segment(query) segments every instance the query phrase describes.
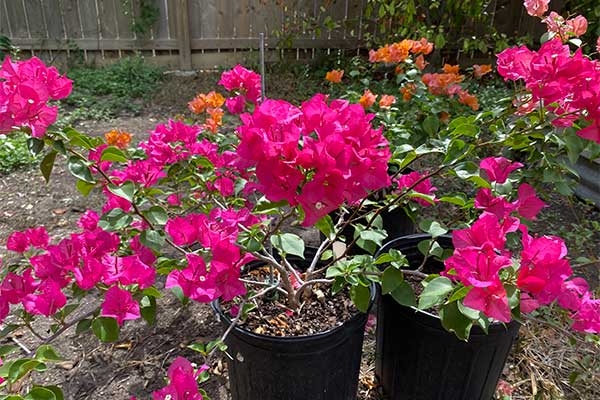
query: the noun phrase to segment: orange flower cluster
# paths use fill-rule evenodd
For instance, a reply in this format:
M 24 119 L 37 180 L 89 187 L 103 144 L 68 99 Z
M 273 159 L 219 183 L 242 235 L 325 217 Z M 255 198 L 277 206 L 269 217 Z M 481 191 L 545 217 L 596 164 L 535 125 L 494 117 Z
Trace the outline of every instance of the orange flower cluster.
M 480 65 L 475 64 L 473 67 L 474 77 L 478 79 L 491 72 L 492 72 L 492 67 L 490 64 Z
M 200 93 L 194 99 L 188 103 L 188 107 L 194 114 L 199 114 L 206 112 L 209 116 L 205 121 L 204 128 L 213 133 L 217 132 L 219 127 L 222 126 L 222 118 L 224 114 L 224 110 L 221 108 L 225 102 L 225 98 L 220 93 L 213 91 L 206 94 Z
M 192 112 L 196 114 L 200 114 L 209 109 L 214 109 L 222 107 L 225 102 L 225 98 L 219 93 L 214 91 L 212 91 L 207 94 L 199 93 L 193 100 L 188 103 L 188 107 Z
M 213 133 L 215 133 L 218 131 L 218 127 L 222 126 L 222 118 L 224 114 L 224 110 L 220 108 L 213 109 L 208 109 L 207 112 L 211 117 L 206 119 L 204 127 Z
M 422 81 L 427 87 L 430 93 L 436 95 L 445 95 L 452 97 L 458 94 L 458 101 L 463 104 L 467 105 L 475 111 L 479 109 L 479 106 L 477 98 L 466 90 L 463 89 L 457 84 L 463 81 L 464 76 L 459 73 L 460 70 L 458 65 L 453 65 L 445 64 L 443 68 L 444 73 L 423 74 Z
M 377 97 L 378 96 L 374 94 L 368 89 L 366 89 L 363 94 L 359 100 L 359 104 L 365 109 L 367 109 L 371 107 L 375 102 Z
M 407 102 L 411 100 L 414 93 L 415 95 L 416 91 L 416 85 L 412 83 L 408 83 L 401 87 L 400 89 L 403 99 L 404 102 Z
M 424 74 L 422 78 L 423 83 L 425 83 L 432 94 L 437 95 L 449 94 L 448 91 L 450 87 L 454 86 L 458 83 L 462 82 L 464 76 L 459 74 L 459 65 L 454 65 L 445 64 L 443 68 L 444 73 L 432 73 Z
M 328 72 L 327 71 L 325 79 L 330 82 L 333 83 L 340 83 L 344 74 L 344 70 L 332 70 Z
M 369 55 L 369 61 L 372 63 L 380 62 L 389 63 L 399 63 L 404 61 L 412 54 L 416 55 L 418 54 L 429 55 L 433 50 L 433 44 L 429 42 L 424 37 L 418 41 L 405 39 L 399 42 L 384 46 L 376 50 L 370 50 Z
M 396 101 L 396 100 L 395 96 L 391 95 L 384 95 L 386 94 L 382 95 L 379 101 L 379 107 L 383 109 L 387 109 L 391 107 Z
M 474 95 L 469 94 L 467 90 L 461 90 L 459 91 L 458 92 L 458 101 L 462 104 L 469 106 L 473 111 L 477 111 L 479 109 L 479 105 L 478 100 Z
M 114 129 L 104 134 L 105 138 L 108 145 L 117 147 L 118 148 L 123 149 L 127 148 L 131 141 L 132 135 L 127 132 Z

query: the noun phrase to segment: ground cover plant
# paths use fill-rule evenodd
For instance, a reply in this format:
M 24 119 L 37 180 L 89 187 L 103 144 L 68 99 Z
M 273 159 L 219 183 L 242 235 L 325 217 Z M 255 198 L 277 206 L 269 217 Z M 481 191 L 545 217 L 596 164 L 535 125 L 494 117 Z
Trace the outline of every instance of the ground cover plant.
M 356 310 L 368 310 L 370 283 L 378 282 L 401 303 L 425 309 L 438 306 L 444 325 L 464 340 L 472 327 L 537 316 L 548 306 L 576 330 L 591 333 L 598 331 L 598 302 L 582 279 L 573 276 L 563 239 L 551 236 L 532 236 L 527 225 L 545 208 L 532 186 L 538 176 L 522 167 L 565 169 L 561 160 L 547 156 L 560 151 L 569 154 L 569 145 L 559 141 L 569 133 L 552 129 L 552 123 L 572 125 L 576 149 L 595 149 L 595 110 L 587 95 L 578 97 L 581 81 L 561 83 L 562 94 L 550 102 L 534 89 L 556 81 L 563 63 L 541 78 L 521 69 L 518 63 L 503 62 L 504 69 L 528 81 L 529 98 L 544 117 L 532 112 L 511 120 L 512 108 L 481 112 L 454 66 L 423 76 L 407 57 L 382 61 L 403 62 L 407 72 L 392 76 L 405 88 L 410 82 L 423 93 L 425 108 L 431 95 L 441 97 L 443 106 L 458 107 L 444 122 L 445 109 L 418 111 L 417 128 L 390 135 L 391 147 L 383 135 L 393 133 L 396 98 L 382 96 L 372 87 L 346 94 L 356 102 L 315 95 L 298 104 L 272 99 L 260 100 L 260 76 L 240 66 L 221 75 L 221 90 L 201 93 L 189 102 L 195 125 L 177 119 L 158 125 L 139 148 L 129 148 L 131 136 L 120 130 L 110 131 L 104 138 L 88 136 L 71 129 L 47 129 L 57 116 L 46 98 L 63 99 L 70 90 L 70 82 L 34 59 L 20 64 L 5 63 L 2 69 L 8 105 L 24 105 L 10 84 L 31 85 L 30 70 L 41 71 L 49 96 L 40 95 L 34 107 L 19 107 L 18 118 L 4 114 L 6 131 L 16 126 L 32 137 L 33 148 L 45 153 L 41 166 L 43 177 L 50 179 L 55 158 L 65 155 L 68 170 L 78 179 L 77 188 L 85 195 L 96 189 L 104 196 L 102 212 L 86 211 L 79 221 L 80 230 L 51 240 L 43 227 L 30 227 L 11 234 L 6 247 L 13 253 L 6 265 L 2 291 L 3 313 L 17 310 L 4 333 L 23 327 L 38 336 L 41 346 L 19 359 L 13 346 L 2 348 L 8 357 L 0 372 L 8 392 L 30 398 L 61 398 L 57 386 L 25 386 L 33 370 L 42 371 L 59 356 L 49 345 L 59 334 L 74 326 L 82 333 L 90 330 L 103 341 L 117 341 L 119 328 L 141 318 L 153 323 L 163 283 L 185 301 L 234 300 L 227 308 L 234 323 L 248 320 L 277 294 L 289 317 L 302 314 L 302 305 L 325 290 L 350 297 Z M 426 257 L 446 258 L 446 273 L 424 277 L 423 271 L 409 271 L 401 254 L 391 252 L 375 260 L 372 255 L 386 237 L 380 216 L 386 209 L 402 205 L 413 217 L 439 203 L 457 206 L 459 221 L 418 220 L 421 229 L 436 238 L 453 228 L 456 248 L 451 256 L 431 240 L 422 247 Z M 198 385 L 207 379 L 207 368 L 177 357 L 168 370 L 169 385 L 154 392 L 154 398 L 205 398 Z M 288 256 L 305 257 L 305 239 L 287 230 L 286 220 L 307 227 L 315 226 L 324 235 L 305 273 L 294 268 Z M 519 49 L 539 62 L 543 71 L 556 57 L 589 72 L 594 62 L 553 41 L 536 54 Z M 472 189 L 464 193 L 442 193 L 433 187 L 433 181 L 458 178 Z M 223 345 L 224 336 L 212 342 L 192 346 L 208 365 Z M 255 258 L 270 267 L 263 276 L 248 278 L 240 266 Z M 425 41 L 399 44 L 418 58 L 431 45 Z M 405 277 L 412 275 L 424 278 L 424 289 L 417 300 Z M 508 147 L 521 156 L 518 162 L 485 153 Z M 36 332 L 31 323 L 53 315 L 48 334 Z M 381 202 L 367 197 L 368 192 L 391 186 Z M 77 310 L 85 296 L 94 298 L 90 310 Z M 340 254 L 330 250 L 339 239 L 348 245 Z M 343 81 L 342 71 L 331 72 L 330 82 Z M 582 103 L 560 103 L 561 98 L 574 96 Z M 365 110 L 377 107 L 377 125 Z M 435 167 L 425 172 L 418 162 L 427 160 Z M 359 247 L 367 254 L 350 256 L 350 250 Z M 238 128 L 236 137 L 226 130 L 228 124 Z M 382 273 L 376 265 L 389 265 Z

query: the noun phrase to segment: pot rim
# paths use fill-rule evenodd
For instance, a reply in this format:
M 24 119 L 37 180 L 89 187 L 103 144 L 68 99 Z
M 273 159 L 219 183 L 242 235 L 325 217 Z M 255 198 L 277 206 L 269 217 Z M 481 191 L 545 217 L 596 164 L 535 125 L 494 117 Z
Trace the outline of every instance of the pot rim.
M 340 331 L 350 324 L 354 323 L 368 315 L 376 299 L 377 289 L 375 283 L 371 283 L 370 289 L 371 293 L 369 305 L 367 312 L 358 312 L 350 318 L 339 325 L 322 332 L 307 335 L 289 336 L 275 336 L 259 334 L 250 331 L 236 324 L 232 330 L 255 339 L 264 340 L 273 340 L 288 343 L 308 341 L 320 339 L 330 336 Z M 216 299 L 210 303 L 213 310 L 219 318 L 225 320 L 223 321 L 229 325 L 233 322 L 225 313 L 220 304 L 220 299 Z
M 384 247 L 395 248 L 394 244 L 395 244 L 404 240 L 414 240 L 418 239 L 423 240 L 431 239 L 433 237 L 429 234 L 421 233 L 413 234 L 399 237 L 391 240 L 383 244 L 376 254 L 375 258 Z M 520 320 L 512 319 L 507 323 L 499 321 L 494 321 L 490 323 L 488 330 L 489 334 L 491 330 L 506 329 L 516 324 L 520 325 Z M 439 316 L 425 310 L 422 310 L 413 306 L 404 306 L 398 303 L 398 305 L 413 310 L 413 311 L 435 319 L 441 323 L 441 319 Z M 452 240 L 452 234 L 445 234 L 438 237 L 448 240 Z M 474 324 L 473 329 L 481 329 L 481 333 L 487 335 L 479 325 Z

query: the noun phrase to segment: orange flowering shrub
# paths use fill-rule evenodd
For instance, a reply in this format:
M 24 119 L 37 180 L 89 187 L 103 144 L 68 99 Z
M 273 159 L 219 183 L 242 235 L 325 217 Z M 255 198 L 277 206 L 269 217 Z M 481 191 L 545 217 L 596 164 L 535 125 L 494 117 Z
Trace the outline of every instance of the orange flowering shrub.
M 193 100 L 188 103 L 188 107 L 192 112 L 196 114 L 202 114 L 205 110 L 219 108 L 223 106 L 225 102 L 225 98 L 219 93 L 214 91 L 212 91 L 207 94 L 199 93 Z
M 118 148 L 123 149 L 127 148 L 131 141 L 132 135 L 127 132 L 114 129 L 104 134 L 105 138 L 108 145 L 117 147 Z
M 344 70 L 332 70 L 328 72 L 327 71 L 325 79 L 328 81 L 332 83 L 340 83 L 342 79 L 344 74 Z

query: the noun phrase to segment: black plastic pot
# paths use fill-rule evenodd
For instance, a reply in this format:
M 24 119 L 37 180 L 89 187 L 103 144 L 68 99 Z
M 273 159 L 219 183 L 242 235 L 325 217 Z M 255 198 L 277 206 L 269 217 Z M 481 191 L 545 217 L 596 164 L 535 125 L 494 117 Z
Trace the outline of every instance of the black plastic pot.
M 520 326 L 518 322 L 513 321 L 507 325 L 496 323 L 491 325 L 486 335 L 480 327 L 473 327 L 468 343 L 461 341 L 442 327 L 440 319 L 432 314 L 398 304 L 390 295 L 380 296 L 377 311 L 377 339 L 376 374 L 383 389 L 386 400 L 491 400 L 493 396 L 504 366 Z M 401 251 L 408 258 L 410 265 L 416 268 L 424 258 L 417 248 L 418 243 L 431 237 L 427 235 L 411 235 L 388 242 L 378 253 L 384 253 L 393 248 Z M 450 236 L 445 236 L 437 239 L 442 248 L 453 248 Z M 441 271 L 444 267 L 442 263 L 432 260 L 428 267 Z
M 240 327 L 234 327 L 225 341 L 232 359 L 227 359 L 231 395 L 233 400 L 355 400 L 358 383 L 364 333 L 368 315 L 364 313 L 359 313 L 341 325 L 323 333 L 312 335 L 289 337 L 278 337 L 256 334 Z M 223 312 L 217 300 L 211 305 L 226 329 L 231 323 L 231 319 Z M 374 303 L 376 289 L 372 286 L 371 306 Z

